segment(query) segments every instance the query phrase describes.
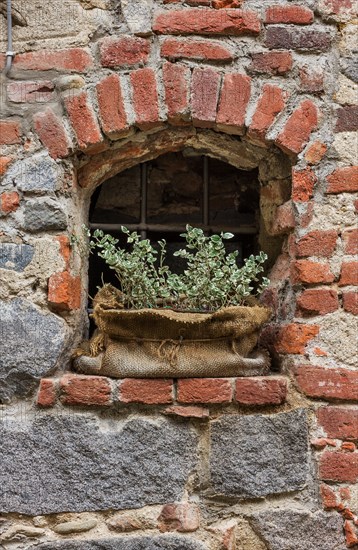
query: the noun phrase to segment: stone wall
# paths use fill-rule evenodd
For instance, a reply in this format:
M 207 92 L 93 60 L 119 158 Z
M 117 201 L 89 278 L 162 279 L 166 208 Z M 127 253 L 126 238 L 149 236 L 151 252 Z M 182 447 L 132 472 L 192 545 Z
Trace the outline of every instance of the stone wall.
M 27 3 L 14 0 L 14 48 L 17 53 L 9 77 L 1 76 L 0 165 L 0 312 L 1 490 L 0 543 L 4 548 L 169 550 L 334 550 L 358 546 L 358 441 L 356 340 L 357 322 L 357 136 L 356 10 L 352 0 L 302 0 L 272 3 L 255 0 L 89 0 Z M 263 300 L 273 308 L 273 319 L 262 332 L 261 342 L 272 354 L 272 374 L 259 377 L 151 381 L 82 376 L 69 373 L 71 352 L 87 332 L 87 258 L 74 252 L 70 238 L 87 222 L 90 198 L 97 185 L 138 163 L 187 149 L 217 159 L 244 171 L 256 170 L 260 181 L 261 243 L 271 251 L 271 284 Z M 5 19 L 0 15 L 1 35 L 4 39 Z

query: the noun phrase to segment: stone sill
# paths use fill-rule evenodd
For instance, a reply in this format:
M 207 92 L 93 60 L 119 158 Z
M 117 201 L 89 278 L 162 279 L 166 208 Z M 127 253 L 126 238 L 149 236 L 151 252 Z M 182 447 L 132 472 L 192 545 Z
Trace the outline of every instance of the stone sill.
M 252 406 L 265 406 L 280 405 L 284 403 L 286 399 L 288 386 L 288 378 L 281 376 L 241 377 L 233 378 L 192 378 L 175 380 L 171 379 L 140 379 L 128 378 L 117 380 L 105 377 L 67 373 L 60 378 L 45 378 L 41 380 L 37 398 L 37 405 L 41 407 L 52 407 L 58 404 L 74 406 L 95 406 L 107 407 L 118 404 L 171 405 L 166 412 L 183 416 L 203 417 L 208 415 L 208 411 L 204 410 L 199 407 L 185 407 L 185 405 L 205 404 L 212 405 L 234 404 Z

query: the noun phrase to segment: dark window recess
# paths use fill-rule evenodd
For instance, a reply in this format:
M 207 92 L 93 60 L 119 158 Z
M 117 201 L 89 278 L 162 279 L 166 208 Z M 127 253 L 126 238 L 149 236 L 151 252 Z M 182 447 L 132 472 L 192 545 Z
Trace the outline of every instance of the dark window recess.
M 125 240 L 120 230 L 122 225 L 141 233 L 142 238 L 148 238 L 153 242 L 163 238 L 168 242 L 168 263 L 173 271 L 180 271 L 183 266 L 181 258 L 172 258 L 172 252 L 182 247 L 184 242 L 179 235 L 188 223 L 201 228 L 208 234 L 230 231 L 236 236 L 227 243 L 227 250 L 240 249 L 239 261 L 258 250 L 257 238 L 259 229 L 259 183 L 257 170 L 247 171 L 239 170 L 221 161 L 204 156 L 181 153 L 169 153 L 120 173 L 106 181 L 96 189 L 91 199 L 89 222 L 92 230 L 99 228 L 119 239 L 121 245 L 125 246 Z M 91 255 L 89 264 L 89 293 L 92 298 L 103 281 L 118 284 L 113 271 L 106 266 L 103 260 Z

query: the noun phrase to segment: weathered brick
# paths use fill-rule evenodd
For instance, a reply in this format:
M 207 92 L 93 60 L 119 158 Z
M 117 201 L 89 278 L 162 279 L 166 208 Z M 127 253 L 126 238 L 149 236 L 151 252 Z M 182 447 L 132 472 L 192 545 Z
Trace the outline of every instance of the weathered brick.
M 342 264 L 340 278 L 338 282 L 339 286 L 354 285 L 358 285 L 358 261 L 353 261 L 351 262 L 345 262 Z
M 352 292 L 344 292 L 343 295 L 343 306 L 344 310 L 355 315 L 358 315 L 358 292 L 350 291 Z
M 300 69 L 299 73 L 300 81 L 300 90 L 303 92 L 316 93 L 324 91 L 324 74 L 322 70 L 318 68 L 309 66 L 305 66 Z
M 282 49 L 302 51 L 312 51 L 325 52 L 331 47 L 331 37 L 330 33 L 324 30 L 285 27 L 275 26 L 270 26 L 266 32 L 265 45 L 271 49 Z
M 344 231 L 342 235 L 344 244 L 344 252 L 347 254 L 358 254 L 358 228 L 353 228 L 355 229 L 348 229 Z
M 198 61 L 231 62 L 234 58 L 232 52 L 227 48 L 222 45 L 215 42 L 205 41 L 195 41 L 175 39 L 166 39 L 161 46 L 161 56 L 172 60 L 181 59 L 192 59 Z
M 69 237 L 66 235 L 60 235 L 55 237 L 56 240 L 59 244 L 59 252 L 63 259 L 65 264 L 65 268 L 67 269 L 69 268 L 71 253 L 71 246 Z
M 357 450 L 355 443 L 345 441 L 347 442 L 343 442 L 341 446 L 341 450 L 348 452 L 353 452 Z M 350 513 L 347 509 L 346 514 L 347 517 Z
M 340 368 L 327 368 L 316 366 L 301 365 L 297 368 L 295 374 L 298 386 L 307 396 L 327 400 L 351 400 L 356 401 L 358 398 L 358 372 Z
M 68 156 L 70 151 L 70 141 L 62 121 L 51 109 L 47 108 L 45 111 L 36 113 L 34 115 L 34 127 L 41 141 L 48 150 L 51 157 L 55 159 L 60 158 L 64 158 Z
M 200 514 L 198 506 L 192 503 L 177 503 L 169 504 L 164 505 L 158 519 L 158 527 L 161 532 L 175 531 L 182 532 L 191 532 L 195 531 L 199 528 Z
M 263 141 L 269 128 L 273 123 L 277 115 L 282 111 L 285 106 L 287 98 L 287 93 L 277 86 L 266 84 L 263 87 L 262 93 L 258 101 L 248 132 L 248 136 Z
M 7 92 L 9 101 L 16 103 L 41 103 L 50 101 L 55 99 L 56 95 L 55 94 L 53 81 L 19 81 L 13 82 L 7 86 Z
M 305 153 L 305 160 L 306 160 L 308 164 L 314 165 L 320 162 L 324 156 L 327 150 L 327 146 L 323 143 L 319 141 L 315 141 L 315 142 L 308 146 L 308 147 Z
M 303 6 L 295 5 L 272 5 L 266 10 L 264 22 L 268 24 L 277 23 L 307 24 L 313 23 L 314 18 L 314 14 L 310 9 Z
M 112 402 L 112 391 L 110 381 L 109 379 L 101 376 L 81 375 L 75 375 L 69 374 L 62 377 L 60 381 L 60 388 L 61 394 L 60 399 L 62 403 L 67 405 L 90 406 L 109 406 Z
M 127 134 L 129 127 L 127 119 L 120 81 L 118 75 L 113 74 L 101 80 L 96 86 L 101 125 L 103 132 L 108 136 L 114 139 L 118 138 Z
M 339 504 L 337 497 L 333 490 L 327 485 L 325 484 L 321 484 L 320 487 L 320 492 L 323 505 L 324 509 L 326 510 L 337 509 Z
M 354 0 L 320 0 L 319 4 L 320 12 L 325 15 L 338 15 L 342 13 L 349 13 L 350 10 L 356 6 Z
M 358 105 L 350 105 L 348 106 L 344 106 L 339 108 L 336 112 L 337 117 L 335 129 L 335 132 L 339 132 L 358 131 Z
M 4 213 L 8 214 L 12 212 L 16 211 L 19 206 L 20 202 L 20 199 L 19 194 L 15 191 L 11 192 L 5 192 L 0 195 L 0 201 L 1 211 Z
M 333 439 L 325 438 L 318 438 L 311 441 L 311 445 L 317 450 L 323 450 L 328 444 L 328 446 L 337 447 L 337 443 Z
M 52 274 L 48 282 L 48 301 L 51 306 L 59 310 L 72 310 L 79 309 L 81 305 L 81 280 L 80 276 L 73 277 L 68 271 Z
M 285 402 L 287 393 L 287 380 L 284 378 L 262 377 L 248 378 L 237 378 L 235 386 L 235 401 L 244 405 L 278 405 Z
M 292 266 L 291 276 L 293 284 L 300 283 L 314 284 L 323 283 L 330 283 L 334 281 L 334 276 L 330 269 L 328 264 L 319 263 L 307 260 L 299 260 L 294 262 Z
M 250 98 L 251 88 L 251 78 L 245 75 L 237 73 L 225 74 L 221 92 L 216 121 L 220 130 L 241 135 L 244 131 L 246 110 Z
M 217 378 L 194 378 L 190 379 L 178 379 L 178 391 L 177 400 L 182 403 L 228 403 L 232 401 L 233 395 L 231 380 L 229 379 Z
M 209 68 L 202 69 L 197 67 L 193 72 L 192 79 L 191 99 L 192 117 L 193 123 L 195 126 L 207 128 L 211 127 L 214 125 L 216 118 L 217 104 L 219 96 L 220 84 L 221 79 L 220 74 Z
M 102 137 L 95 113 L 91 105 L 89 104 L 86 92 L 80 92 L 71 95 L 65 98 L 65 104 L 70 120 L 78 141 L 79 148 L 87 152 L 91 152 L 95 153 L 103 150 L 103 137 Z
M 43 407 L 51 407 L 56 404 L 57 394 L 56 384 L 54 380 L 50 379 L 45 379 L 41 379 L 38 393 L 37 398 L 37 405 Z
M 275 235 L 279 235 L 289 233 L 295 226 L 295 215 L 293 207 L 292 201 L 287 201 L 283 204 L 278 206 L 276 212 L 274 220 L 272 226 L 270 234 Z
M 22 53 L 16 55 L 14 61 L 14 65 L 17 69 L 26 70 L 46 71 L 47 70 L 83 72 L 93 67 L 93 61 L 90 51 L 82 48 L 70 48 L 53 51 L 49 50 L 44 50 Z
M 311 133 L 317 126 L 318 122 L 318 110 L 315 104 L 308 100 L 303 100 L 288 119 L 282 131 L 275 140 L 275 143 L 285 152 L 297 154 L 301 151 L 308 140 Z
M 163 66 L 163 79 L 165 91 L 165 100 L 168 112 L 168 122 L 175 125 L 185 124 L 190 119 L 190 90 L 189 86 L 190 78 L 190 68 L 177 63 L 176 64 L 167 62 Z
M 195 406 L 184 406 L 174 405 L 165 409 L 164 414 L 183 417 L 194 418 L 209 418 L 209 409 L 205 407 Z
M 21 129 L 19 121 L 11 120 L 0 120 L 0 145 L 8 145 L 21 143 Z
M 358 531 L 355 527 L 356 523 L 355 524 L 351 521 L 345 520 L 344 525 L 344 529 L 346 544 L 348 548 L 357 548 L 358 544 Z
M 136 116 L 136 125 L 142 130 L 147 130 L 157 126 L 160 122 L 157 87 L 155 73 L 152 69 L 146 68 L 133 71 L 130 76 L 133 92 L 133 104 Z
M 358 480 L 358 453 L 351 454 L 349 453 L 325 451 L 320 457 L 319 470 L 319 478 L 326 481 L 331 481 L 352 483 L 356 483 Z
M 354 409 L 346 407 L 321 407 L 316 411 L 318 423 L 322 426 L 328 437 L 332 437 L 336 439 L 350 440 L 354 440 L 358 439 L 358 408 Z
M 291 323 L 280 327 L 275 345 L 275 348 L 278 353 L 289 354 L 304 354 L 306 346 L 312 339 L 316 337 L 319 332 L 319 327 L 315 325 L 308 325 L 295 323 Z
M 119 387 L 119 401 L 125 403 L 159 404 L 167 404 L 172 402 L 173 398 L 173 381 L 169 379 L 132 379 L 128 378 L 121 381 Z
M 250 71 L 267 74 L 276 75 L 284 75 L 292 69 L 293 60 L 292 62 L 292 54 L 289 52 L 269 52 L 255 53 L 251 54 L 252 60 L 248 68 L 249 72 Z
M 354 192 L 358 191 L 358 166 L 348 166 L 350 167 L 338 168 L 331 174 L 327 178 L 328 185 L 327 189 L 327 193 L 333 193 Z
M 330 257 L 335 250 L 338 236 L 338 232 L 334 230 L 315 230 L 308 233 L 296 241 L 295 248 L 296 255 L 299 257 L 309 256 Z
M 169 34 L 178 35 L 189 34 L 238 36 L 246 34 L 250 35 L 252 34 L 257 35 L 260 31 L 260 22 L 258 16 L 252 10 L 228 9 L 217 11 L 206 9 L 194 9 L 175 10 L 159 13 L 155 18 L 153 27 L 153 31 L 159 34 Z
M 233 8 L 239 8 L 243 2 L 243 0 L 212 0 L 211 4 L 214 9 Z
M 338 297 L 337 292 L 333 289 L 306 289 L 297 299 L 298 312 L 305 314 L 309 314 L 324 315 L 337 310 L 339 306 Z
M 12 162 L 14 160 L 13 157 L 1 156 L 0 159 L 0 176 L 4 175 Z
M 102 66 L 112 68 L 136 65 L 140 63 L 146 63 L 150 52 L 150 43 L 147 39 L 138 37 L 126 36 L 121 38 L 111 37 L 107 37 L 103 39 L 100 45 L 100 61 Z

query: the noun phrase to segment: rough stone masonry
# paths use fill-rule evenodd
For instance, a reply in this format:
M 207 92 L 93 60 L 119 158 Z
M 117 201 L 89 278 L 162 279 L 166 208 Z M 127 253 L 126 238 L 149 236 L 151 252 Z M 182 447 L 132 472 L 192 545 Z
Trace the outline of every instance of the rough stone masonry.
M 6 549 L 251 550 L 337 550 L 358 547 L 358 382 L 356 342 L 358 303 L 357 221 L 358 198 L 357 137 L 357 4 L 352 0 L 81 0 L 26 3 L 14 0 L 13 49 L 17 52 L 9 75 L 1 74 L 0 159 L 0 455 L 0 547 Z M 272 372 L 266 376 L 198 379 L 138 380 L 76 375 L 70 372 L 70 353 L 87 333 L 87 258 L 74 253 L 70 240 L 88 220 L 89 201 L 95 188 L 111 177 L 146 160 L 185 150 L 219 159 L 240 170 L 257 170 L 260 186 L 260 242 L 271 254 L 270 285 L 263 299 L 273 310 L 272 320 L 262 331 L 261 342 L 272 354 Z M 1 67 L 5 64 L 6 20 L 1 9 Z

